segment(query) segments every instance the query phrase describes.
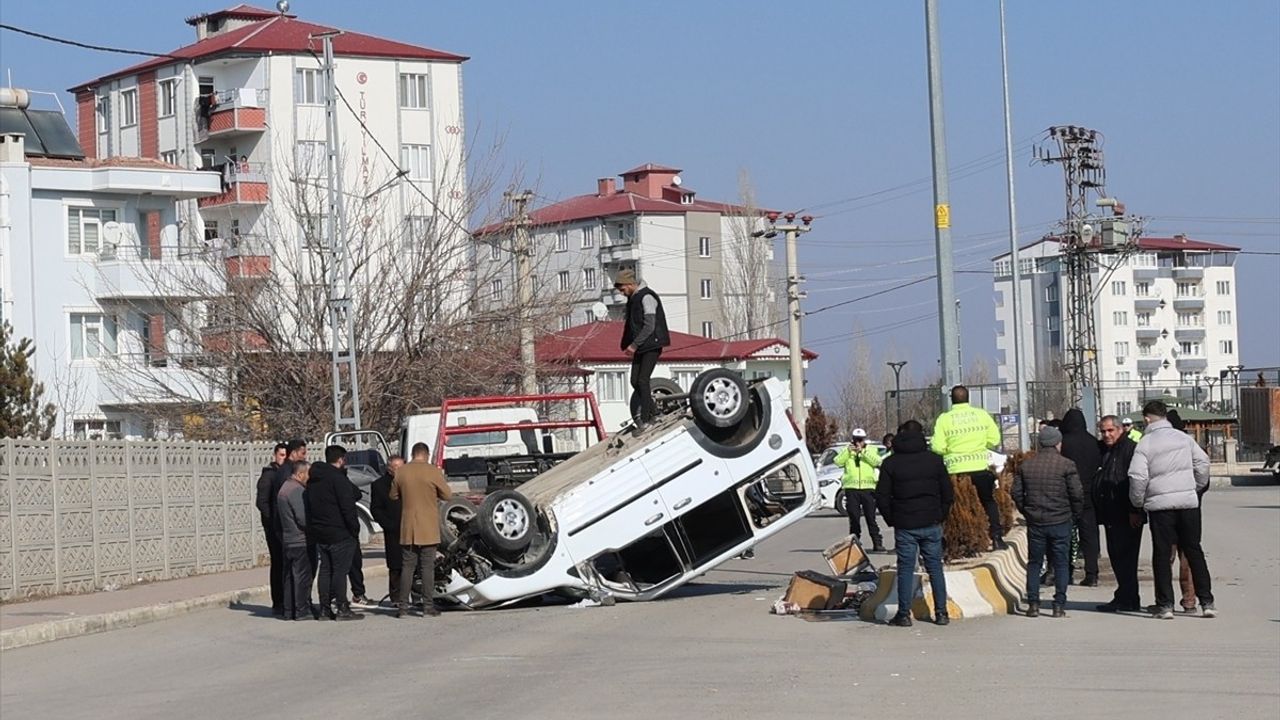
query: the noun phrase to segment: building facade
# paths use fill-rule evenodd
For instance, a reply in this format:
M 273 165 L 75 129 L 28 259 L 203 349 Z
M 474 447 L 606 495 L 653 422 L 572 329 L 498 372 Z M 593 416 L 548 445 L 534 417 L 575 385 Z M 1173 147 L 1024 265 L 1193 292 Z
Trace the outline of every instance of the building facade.
M 1141 238 L 1136 252 L 1125 255 L 1102 255 L 1093 280 L 1096 299 L 1094 303 L 1103 412 L 1137 413 L 1143 398 L 1169 394 L 1197 402 L 1207 401 L 1212 386 L 1228 375 L 1227 367 L 1239 364 L 1240 350 L 1237 326 L 1235 262 L 1239 248 L 1178 236 L 1171 238 Z M 1067 359 L 1070 318 L 1063 317 L 1068 285 L 1057 239 L 1047 238 L 1020 250 L 1021 286 L 1019 290 L 1026 330 L 1021 334 L 1029 380 L 1057 380 Z M 1001 382 L 1013 382 L 1014 371 L 1012 270 L 1009 253 L 994 258 L 998 377 Z
M 549 329 L 562 331 L 581 324 L 620 318 L 627 298 L 613 290 L 613 276 L 628 268 L 662 297 L 670 329 L 705 337 L 755 338 L 770 335 L 777 316 L 777 290 L 781 287 L 771 239 L 750 236 L 765 225 L 759 211 L 731 204 L 700 199 L 682 181 L 679 169 L 649 163 L 623 172 L 620 189 L 614 178 L 598 179 L 595 193 L 577 196 L 536 209 L 529 214 L 535 285 L 545 290 L 544 296 L 557 298 L 558 325 Z M 507 270 L 503 276 L 490 279 L 489 298 L 495 306 L 509 306 L 515 299 L 514 263 L 509 262 L 513 239 L 509 230 L 500 224 L 478 229 L 479 257 Z

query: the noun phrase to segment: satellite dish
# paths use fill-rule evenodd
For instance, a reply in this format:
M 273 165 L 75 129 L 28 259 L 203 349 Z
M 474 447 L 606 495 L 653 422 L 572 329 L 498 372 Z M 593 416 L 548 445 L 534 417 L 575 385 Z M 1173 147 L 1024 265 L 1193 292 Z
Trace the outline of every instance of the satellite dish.
M 597 301 L 591 305 L 591 310 L 595 317 L 599 319 L 607 318 L 608 311 L 607 307 L 603 302 Z
M 682 183 L 682 179 L 679 175 L 673 176 L 671 181 L 673 185 L 679 187 Z
M 276 3 L 276 7 L 279 13 L 283 15 L 287 13 L 289 9 L 289 2 L 286 0 L 280 0 Z
M 113 245 L 118 244 L 121 233 L 121 227 L 119 222 L 115 221 L 110 221 L 103 224 L 102 228 L 104 240 Z

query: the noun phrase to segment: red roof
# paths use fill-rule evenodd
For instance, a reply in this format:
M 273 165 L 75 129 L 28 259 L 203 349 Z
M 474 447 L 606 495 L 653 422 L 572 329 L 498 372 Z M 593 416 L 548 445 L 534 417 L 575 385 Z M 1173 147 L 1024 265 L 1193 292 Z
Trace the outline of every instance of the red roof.
M 561 332 L 545 335 L 536 341 L 535 356 L 539 364 L 626 363 L 631 361 L 619 347 L 624 325 L 618 321 L 583 324 Z M 745 360 L 768 348 L 776 346 L 789 347 L 787 342 L 778 338 L 731 341 L 710 339 L 684 333 L 670 332 L 672 344 L 663 350 L 662 360 L 666 362 L 720 362 Z M 805 349 L 802 356 L 807 360 L 817 359 L 818 354 Z
M 681 173 L 682 169 L 651 163 L 645 163 L 645 164 L 620 173 L 623 176 L 647 172 L 666 173 Z
M 1143 237 L 1138 240 L 1139 249 L 1154 252 L 1166 251 L 1237 252 L 1242 248 L 1231 246 L 1188 238 L 1184 236 L 1176 236 L 1171 238 L 1163 238 Z M 1047 236 L 1021 246 L 1019 250 L 1026 250 L 1046 242 L 1060 243 L 1060 238 L 1053 236 Z M 994 260 L 1008 257 L 1011 253 L 1005 252 L 990 258 Z
M 724 214 L 745 213 L 747 209 L 737 205 L 694 199 L 690 204 L 670 200 L 651 198 L 639 194 L 619 191 L 612 195 L 602 196 L 593 194 L 577 196 L 530 212 L 533 227 L 565 224 L 587 219 L 632 214 L 684 214 L 690 212 L 715 212 Z M 474 235 L 490 234 L 506 229 L 506 223 L 494 223 L 475 230 Z
M 94 86 L 108 80 L 135 74 L 181 61 L 200 61 L 223 55 L 310 54 L 311 50 L 320 53 L 320 40 L 310 40 L 310 35 L 334 31 L 334 28 L 298 20 L 292 16 L 269 13 L 270 17 L 171 51 L 168 57 L 154 58 L 73 87 L 70 92 Z M 345 30 L 333 39 L 334 54 L 341 56 L 374 57 L 462 62 L 468 59 L 464 56 Z M 238 17 L 255 17 L 251 13 L 264 11 L 244 5 L 232 9 Z
M 222 10 L 204 13 L 187 18 L 185 22 L 193 26 L 205 19 L 216 17 L 228 17 L 240 19 L 269 19 L 281 13 L 245 4 L 241 4 L 236 6 Z M 297 15 L 286 14 L 291 19 Z

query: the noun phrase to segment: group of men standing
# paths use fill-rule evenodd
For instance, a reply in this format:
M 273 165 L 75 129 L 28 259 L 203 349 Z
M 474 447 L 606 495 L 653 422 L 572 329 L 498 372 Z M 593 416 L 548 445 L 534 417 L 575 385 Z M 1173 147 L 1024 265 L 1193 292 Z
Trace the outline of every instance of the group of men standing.
M 1105 528 L 1107 552 L 1118 583 L 1112 600 L 1096 607 L 1100 612 L 1142 611 L 1138 579 L 1139 558 L 1143 524 L 1151 524 L 1155 603 L 1146 609 L 1157 619 L 1173 618 L 1172 564 L 1175 557 L 1183 558 L 1181 610 L 1190 613 L 1199 605 L 1203 617 L 1216 617 L 1211 581 L 1201 544 L 1201 501 L 1209 483 L 1209 456 L 1183 429 L 1175 411 L 1156 399 L 1143 406 L 1146 431 L 1135 440 L 1131 429 L 1113 414 L 1099 421 L 1100 442 L 1088 432 L 1081 411 L 1072 408 L 1057 426 L 1042 424 L 1037 439 L 1039 450 L 1016 469 L 1012 495 L 1028 523 L 1027 615 L 1039 615 L 1042 564 L 1047 553 L 1053 565 L 1053 616 L 1065 617 L 1066 590 L 1071 579 L 1070 534 L 1073 523 L 1079 528 L 1080 547 L 1085 559 L 1085 585 L 1098 585 L 1098 527 Z

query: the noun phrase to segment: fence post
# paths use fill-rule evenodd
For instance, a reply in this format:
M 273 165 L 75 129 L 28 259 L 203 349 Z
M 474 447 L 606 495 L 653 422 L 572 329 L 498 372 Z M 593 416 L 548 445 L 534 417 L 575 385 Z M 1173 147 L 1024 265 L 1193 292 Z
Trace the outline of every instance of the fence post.
M 52 488 L 52 513 L 54 568 L 54 593 L 62 593 L 61 553 L 59 524 L 59 501 L 57 456 L 54 445 L 59 441 L 44 441 L 49 454 L 48 460 L 50 469 L 50 476 Z M 94 518 L 91 510 L 91 520 Z
M 90 495 L 91 534 L 93 545 L 93 562 L 94 584 L 95 589 L 100 589 L 102 585 L 100 566 L 100 545 L 98 539 L 98 526 L 99 522 L 97 497 L 98 491 L 98 441 L 91 439 L 88 443 Z
M 230 543 L 229 538 L 230 532 L 228 470 L 228 443 L 219 443 L 222 469 L 223 503 L 223 533 L 224 547 L 223 562 L 224 570 L 230 570 Z
M 11 518 L 10 527 L 10 559 L 11 581 L 12 585 L 10 597 L 15 598 L 21 597 L 20 592 L 21 585 L 19 575 L 18 519 L 16 501 L 16 495 L 17 473 L 15 469 L 16 452 L 13 439 L 5 439 L 6 465 L 8 469 L 8 480 L 7 485 L 8 505 Z
M 193 574 L 201 574 L 201 524 L 200 483 L 200 479 L 197 470 L 198 464 L 192 454 L 196 450 L 194 442 L 183 442 L 185 451 L 184 456 L 189 463 L 192 480 L 193 503 L 194 515 L 193 520 L 195 545 L 194 550 L 195 563 Z
M 133 468 L 133 457 L 132 444 L 128 443 L 124 444 L 127 490 L 127 508 L 129 525 L 130 563 L 130 583 L 136 582 L 138 578 L 137 566 L 136 521 L 134 506 L 135 482 L 135 476 Z
M 167 446 L 170 441 L 159 441 L 160 464 L 160 481 L 162 524 L 162 552 L 164 577 L 168 579 L 172 578 L 170 560 L 170 542 L 169 491 L 167 457 Z

